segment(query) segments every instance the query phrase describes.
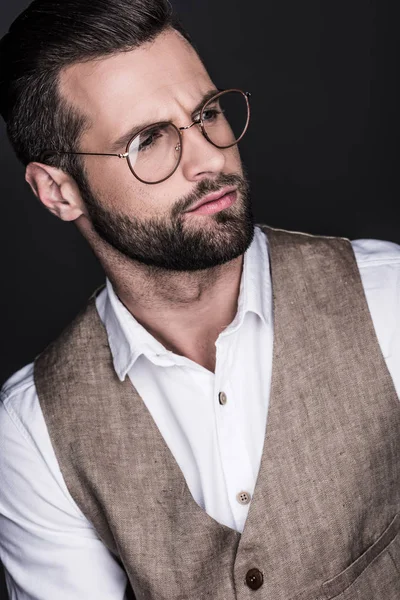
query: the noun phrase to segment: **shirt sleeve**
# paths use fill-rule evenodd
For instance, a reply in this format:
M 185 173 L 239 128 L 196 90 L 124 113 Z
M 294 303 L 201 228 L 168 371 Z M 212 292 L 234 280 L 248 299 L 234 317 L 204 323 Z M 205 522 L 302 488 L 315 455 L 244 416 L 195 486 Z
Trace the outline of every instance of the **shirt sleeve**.
M 98 537 L 93 527 L 80 511 L 69 494 L 57 463 L 37 397 L 30 366 L 15 376 L 13 385 L 6 385 L 1 392 L 0 416 L 0 557 L 4 565 L 7 588 L 10 600 L 123 600 L 127 582 L 126 574 Z

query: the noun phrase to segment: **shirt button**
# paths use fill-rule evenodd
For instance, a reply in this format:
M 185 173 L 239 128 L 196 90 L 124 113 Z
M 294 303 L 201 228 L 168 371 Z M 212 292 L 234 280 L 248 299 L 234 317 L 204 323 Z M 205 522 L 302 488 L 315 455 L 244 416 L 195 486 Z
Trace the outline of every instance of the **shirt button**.
M 251 496 L 248 492 L 242 491 L 236 496 L 237 500 L 240 504 L 245 505 L 249 504 L 251 500 Z
M 225 405 L 227 402 L 227 396 L 225 392 L 220 392 L 218 398 L 219 396 L 219 401 L 220 405 Z
M 245 580 L 248 587 L 253 590 L 258 590 L 263 584 L 264 580 L 262 572 L 258 569 L 257 568 L 253 568 L 248 571 L 246 575 L 246 579 Z

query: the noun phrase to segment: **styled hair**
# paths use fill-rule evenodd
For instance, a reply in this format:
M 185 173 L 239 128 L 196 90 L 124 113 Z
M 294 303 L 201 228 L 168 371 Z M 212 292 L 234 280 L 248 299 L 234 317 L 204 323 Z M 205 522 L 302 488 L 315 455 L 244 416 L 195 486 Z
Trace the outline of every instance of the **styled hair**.
M 170 28 L 177 30 L 191 43 L 190 38 L 174 15 L 169 0 L 34 0 L 29 6 L 12 24 L 8 33 L 0 40 L 0 113 L 6 122 L 8 137 L 20 161 L 25 165 L 33 161 L 39 161 L 42 153 L 45 149 L 75 151 L 87 123 L 84 115 L 80 114 L 61 97 L 59 89 L 60 74 L 63 69 L 75 63 L 83 62 L 120 52 L 129 51 L 154 40 L 159 34 Z M 82 172 L 79 157 L 69 156 L 52 156 L 45 159 L 47 164 L 60 167 L 77 179 L 81 180 Z

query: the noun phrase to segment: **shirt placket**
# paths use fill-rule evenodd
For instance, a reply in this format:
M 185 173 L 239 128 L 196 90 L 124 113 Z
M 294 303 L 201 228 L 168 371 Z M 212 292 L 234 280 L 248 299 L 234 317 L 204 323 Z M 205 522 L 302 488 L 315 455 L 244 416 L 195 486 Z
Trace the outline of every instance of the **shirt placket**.
M 243 435 L 243 429 L 240 424 L 237 396 L 235 392 L 235 375 L 231 361 L 234 341 L 231 335 L 218 340 L 217 345 L 217 355 L 214 392 L 214 402 L 218 444 L 222 468 L 224 474 L 226 490 L 229 504 L 234 518 L 237 530 L 242 531 L 246 520 L 254 489 L 254 473 Z

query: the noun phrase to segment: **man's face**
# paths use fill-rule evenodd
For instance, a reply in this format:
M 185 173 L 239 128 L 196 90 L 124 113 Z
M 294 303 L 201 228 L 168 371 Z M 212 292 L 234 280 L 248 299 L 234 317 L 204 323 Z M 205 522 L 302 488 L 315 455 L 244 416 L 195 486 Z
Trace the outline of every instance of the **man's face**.
M 242 254 L 250 244 L 254 231 L 248 188 L 237 147 L 217 149 L 203 136 L 199 127 L 195 126 L 183 133 L 183 151 L 181 161 L 175 173 L 166 181 L 153 185 L 142 183 L 133 176 L 125 159 L 114 157 L 84 157 L 87 185 L 81 191 L 93 224 L 98 234 L 115 248 L 130 258 L 152 266 L 179 271 L 203 269 L 225 263 Z M 115 143 L 139 125 L 170 121 L 178 127 L 190 126 L 194 110 L 206 94 L 215 88 L 197 54 L 177 32 L 170 30 L 158 36 L 154 42 L 131 51 L 73 66 L 63 72 L 61 80 L 61 93 L 75 107 L 89 118 L 90 125 L 81 138 L 79 150 L 83 152 L 124 153 L 127 146 L 115 147 Z M 191 208 L 209 193 L 236 189 L 233 204 L 216 212 L 189 212 Z

